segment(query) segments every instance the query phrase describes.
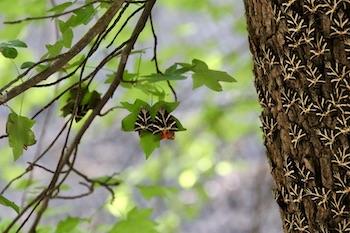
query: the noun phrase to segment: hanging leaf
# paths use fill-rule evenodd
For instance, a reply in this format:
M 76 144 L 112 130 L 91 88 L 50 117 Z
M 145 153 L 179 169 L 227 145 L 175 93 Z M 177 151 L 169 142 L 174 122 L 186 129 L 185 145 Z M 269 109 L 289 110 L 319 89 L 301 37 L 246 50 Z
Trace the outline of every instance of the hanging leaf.
M 69 48 L 70 48 L 72 43 L 73 37 L 73 31 L 68 24 L 63 21 L 59 20 L 58 19 L 58 23 L 59 29 L 62 35 L 62 39 L 61 40 L 64 47 Z
M 182 125 L 179 120 L 172 115 L 168 117 L 167 116 L 170 112 L 174 111 L 179 104 L 179 102 L 170 102 L 160 101 L 153 105 L 152 107 L 145 102 L 137 98 L 133 104 L 126 102 L 122 102 L 121 105 L 131 113 L 122 120 L 122 127 L 123 131 L 138 131 L 140 138 L 140 146 L 148 159 L 152 152 L 160 146 L 160 142 L 162 139 L 169 140 L 173 140 L 175 137 L 175 131 L 182 131 L 186 130 Z M 159 119 L 163 119 L 163 118 L 167 120 L 160 121 Z M 164 117 L 158 115 L 162 113 Z
M 32 62 L 26 62 L 22 63 L 23 64 L 19 67 L 22 69 L 26 69 L 31 67 L 36 63 Z
M 18 52 L 15 48 L 11 47 L 0 47 L 0 51 L 4 57 L 11 59 L 13 59 L 17 57 L 18 56 Z
M 71 26 L 71 27 L 75 27 L 80 25 L 82 24 L 86 25 L 90 22 L 94 15 L 95 15 L 96 11 L 93 5 L 89 5 L 85 7 L 75 11 L 73 15 L 68 19 L 67 24 Z
M 173 115 L 173 120 L 177 121 L 176 122 L 177 131 L 186 131 L 186 128 L 184 128 L 180 121 L 181 120 L 179 120 L 175 117 Z
M 126 81 L 130 82 L 131 81 L 136 81 L 136 79 L 135 78 L 139 75 L 135 73 L 129 73 L 128 69 L 127 71 L 126 69 L 123 74 L 123 80 Z M 115 78 L 115 73 L 113 73 L 108 75 L 106 80 L 105 81 L 106 84 L 108 84 L 112 83 Z M 122 87 L 129 87 L 133 85 L 134 84 L 123 82 L 122 83 L 120 83 L 124 86 Z
M 164 90 L 159 86 L 158 86 L 153 83 L 152 83 L 139 82 L 135 84 L 134 87 L 140 90 L 146 94 L 149 95 L 157 96 L 159 100 L 160 99 L 164 99 L 166 94 Z
M 20 212 L 20 210 L 19 206 L 18 206 L 13 202 L 9 200 L 2 195 L 0 195 L 0 205 L 6 206 L 11 208 L 18 213 Z
M 129 112 L 138 114 L 138 110 L 139 111 L 141 107 L 149 108 L 150 110 L 150 105 L 144 101 L 140 99 L 136 99 L 133 104 L 126 102 L 121 102 L 122 107 L 129 111 Z
M 193 73 L 192 75 L 193 83 L 193 89 L 203 86 L 205 86 L 215 91 L 222 91 L 222 87 L 220 83 L 221 82 L 235 82 L 236 80 L 231 76 L 227 73 L 223 71 L 211 70 L 206 63 L 200 60 L 196 59 L 192 60 L 192 64 L 180 63 L 178 64 L 180 65 L 186 69 L 190 69 Z
M 148 200 L 153 198 L 156 197 L 166 197 L 172 194 L 174 194 L 178 192 L 178 189 L 174 188 L 174 187 L 156 186 L 143 186 L 141 185 L 137 187 L 140 191 L 143 197 Z
M 65 48 L 70 48 L 72 44 L 73 36 L 73 30 L 70 28 L 69 28 L 63 32 L 62 33 L 62 43 Z
M 138 80 L 141 81 L 156 82 L 163 81 L 172 81 L 185 80 L 187 77 L 183 74 L 190 70 L 183 68 L 183 67 L 178 69 L 178 64 L 175 63 L 175 64 L 166 69 L 164 73 L 155 73 L 150 75 L 142 76 L 146 78 L 144 79 Z
M 156 228 L 157 228 L 157 224 L 151 219 L 152 211 L 152 209 L 141 209 L 133 208 L 128 214 L 126 219 L 119 222 L 113 226 L 113 228 L 107 233 L 135 233 L 139 232 L 146 233 L 159 233 Z
M 137 119 L 137 114 L 132 113 L 128 115 L 124 118 L 123 119 L 121 125 L 122 123 L 122 130 L 127 132 L 130 131 L 134 131 L 135 127 L 135 123 Z
M 73 217 L 67 217 L 67 218 L 61 221 L 57 224 L 57 227 L 55 233 L 71 233 L 76 232 L 77 227 L 78 227 L 82 220 L 81 218 Z
M 138 99 L 132 104 L 131 104 L 127 102 L 121 102 L 122 107 L 129 111 L 131 113 L 125 117 L 122 121 L 122 127 L 123 131 L 134 131 L 135 127 L 135 123 L 137 119 L 137 115 L 139 114 L 141 108 L 143 108 L 150 109 L 150 108 L 149 104 L 142 100 Z
M 26 48 L 28 47 L 26 43 L 20 40 L 16 39 L 17 40 L 12 40 L 7 42 L 8 45 L 11 46 L 21 48 Z
M 52 57 L 56 56 L 60 53 L 63 48 L 63 42 L 60 40 L 58 41 L 54 44 L 50 45 L 52 44 L 47 44 L 46 47 L 48 51 L 48 54 Z
M 16 58 L 18 56 L 18 52 L 16 48 L 25 48 L 28 46 L 23 41 L 17 40 L 11 40 L 11 41 L 0 43 L 0 52 L 3 56 L 7 58 L 12 59 Z
M 15 112 L 11 112 L 8 117 L 7 123 L 6 126 L 6 131 L 8 135 L 9 143 L 10 147 L 11 147 L 13 152 L 14 160 L 17 160 L 23 153 L 23 149 L 26 149 L 27 147 L 32 145 L 36 143 L 34 133 L 31 129 L 32 127 L 35 123 L 35 121 L 30 119 L 26 117 L 17 115 Z
M 173 102 L 159 101 L 153 105 L 150 112 L 152 117 L 154 118 L 159 110 L 163 108 L 164 109 L 169 113 L 173 112 L 178 106 L 179 104 L 179 102 Z
M 55 6 L 48 10 L 48 12 L 54 12 L 56 14 L 64 12 L 65 10 L 73 4 L 73 2 L 66 2 Z
M 140 145 L 145 155 L 147 160 L 151 154 L 152 154 L 154 150 L 160 147 L 160 139 L 159 135 L 156 135 L 149 132 L 144 132 L 144 133 L 140 135 Z
M 101 97 L 100 93 L 94 90 L 95 91 L 90 92 L 87 87 L 81 87 L 80 92 L 79 87 L 75 87 L 70 90 L 68 98 L 66 104 L 61 108 L 62 114 L 64 117 L 68 115 L 73 114 L 76 101 L 79 100 L 79 102 L 77 106 L 77 110 L 75 118 L 75 121 L 78 122 L 86 115 L 88 111 L 94 109 L 100 101 Z M 79 99 L 77 97 L 79 91 Z

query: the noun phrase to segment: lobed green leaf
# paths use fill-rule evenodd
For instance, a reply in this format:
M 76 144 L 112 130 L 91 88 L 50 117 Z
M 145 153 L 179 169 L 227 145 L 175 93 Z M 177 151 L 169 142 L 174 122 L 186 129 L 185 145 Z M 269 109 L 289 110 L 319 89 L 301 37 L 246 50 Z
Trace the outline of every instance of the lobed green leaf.
M 67 217 L 67 218 L 61 221 L 57 224 L 57 229 L 56 227 L 55 233 L 71 233 L 75 232 L 75 231 L 79 225 L 82 221 L 82 219 L 75 217 Z
M 23 116 L 18 115 L 14 112 L 11 112 L 8 117 L 7 123 L 6 126 L 6 131 L 8 135 L 9 144 L 12 149 L 14 158 L 14 160 L 17 160 L 23 153 L 23 149 L 26 149 L 27 147 L 32 145 L 36 143 L 34 132 L 31 129 L 32 127 L 35 123 L 35 121 Z
M 59 4 L 57 5 L 48 10 L 48 12 L 53 12 L 57 14 L 60 13 L 64 12 L 65 10 L 73 4 L 73 2 L 65 2 L 61 4 Z
M 155 149 L 159 148 L 160 146 L 160 139 L 159 135 L 155 135 L 149 132 L 145 132 L 140 135 L 140 145 L 144 153 L 145 153 L 146 159 L 148 159 Z
M 152 210 L 153 209 L 141 209 L 133 208 L 128 214 L 126 219 L 119 222 L 113 226 L 113 228 L 107 233 L 134 233 L 138 232 L 147 233 L 159 233 L 156 228 L 157 224 L 153 221 L 151 220 Z
M 138 188 L 145 199 L 149 200 L 155 197 L 166 197 L 172 194 L 174 194 L 178 192 L 178 189 L 177 189 L 173 187 L 157 186 L 153 185 L 151 186 L 147 186 L 139 185 Z
M 222 87 L 220 83 L 221 82 L 235 82 L 236 80 L 226 72 L 209 69 L 208 65 L 204 62 L 198 59 L 193 59 L 192 64 L 182 63 L 177 63 L 182 67 L 187 70 L 191 70 L 193 72 L 192 76 L 193 82 L 193 89 L 195 89 L 202 86 L 205 86 L 210 89 L 216 91 L 222 91 Z

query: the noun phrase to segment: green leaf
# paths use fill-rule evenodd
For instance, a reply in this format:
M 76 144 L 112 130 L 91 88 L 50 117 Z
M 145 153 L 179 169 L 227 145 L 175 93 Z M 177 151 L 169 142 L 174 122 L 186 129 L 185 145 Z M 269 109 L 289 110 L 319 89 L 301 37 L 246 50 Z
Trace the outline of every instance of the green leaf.
M 200 60 L 196 59 L 192 60 L 192 65 L 190 64 L 183 63 L 179 63 L 182 67 L 186 69 L 190 69 L 193 73 L 192 77 L 193 79 L 193 89 L 203 86 L 205 86 L 215 91 L 222 91 L 222 87 L 220 83 L 221 82 L 235 82 L 236 80 L 231 76 L 227 73 L 223 71 L 211 70 L 206 63 Z
M 18 52 L 16 48 L 14 47 L 22 48 L 26 48 L 27 46 L 23 41 L 17 40 L 11 40 L 11 41 L 0 43 L 0 51 L 4 57 L 12 59 L 16 58 L 18 56 Z
M 77 15 L 78 21 L 82 22 L 85 25 L 87 25 L 91 20 L 96 12 L 96 11 L 93 5 L 90 5 L 78 10 L 73 13 Z
M 148 159 L 155 149 L 159 148 L 160 146 L 160 139 L 159 135 L 155 135 L 149 132 L 144 132 L 144 133 L 140 135 L 140 145 L 144 153 L 145 153 L 146 159 Z
M 62 35 L 62 42 L 64 47 L 69 48 L 71 47 L 73 38 L 73 30 L 71 29 L 67 29 Z
M 6 131 L 8 135 L 9 143 L 10 147 L 11 147 L 13 152 L 14 160 L 17 160 L 23 153 L 23 149 L 26 149 L 27 147 L 32 145 L 36 143 L 34 133 L 31 129 L 32 127 L 35 123 L 35 121 L 30 119 L 26 117 L 17 115 L 15 112 L 11 112 L 8 117 L 8 118 L 6 126 Z
M 37 72 L 41 72 L 45 70 L 51 66 L 48 64 L 38 64 L 35 68 L 35 69 Z
M 20 68 L 22 69 L 26 69 L 31 67 L 36 63 L 32 62 L 28 61 L 30 62 L 25 62 L 21 64 Z
M 24 190 L 31 186 L 32 186 L 32 185 L 37 183 L 37 181 L 32 179 L 20 179 L 15 187 L 15 188 L 20 190 Z
M 63 42 L 61 41 L 57 41 L 56 43 L 52 45 L 50 44 L 46 45 L 46 47 L 50 56 L 53 56 L 51 57 L 58 55 L 61 51 L 63 47 Z
M 64 12 L 66 8 L 70 7 L 73 3 L 74 2 L 66 2 L 55 6 L 48 10 L 49 12 L 60 13 Z
M 218 92 L 222 91 L 222 87 L 220 84 L 220 83 L 213 79 L 212 78 L 211 76 L 207 75 L 207 73 L 196 73 L 192 75 L 193 81 L 193 89 L 195 89 L 204 85 L 210 89 L 211 89 Z
M 174 81 L 183 80 L 187 78 L 187 77 L 183 75 L 186 72 L 190 70 L 182 68 L 178 69 L 178 65 L 176 62 L 175 64 L 166 69 L 166 70 L 164 73 L 164 74 L 157 73 L 145 76 L 142 76 L 146 78 L 146 79 L 139 80 L 142 81 L 154 82 L 165 81 Z
M 65 22 L 61 20 L 57 20 L 59 29 L 62 34 L 68 29 L 70 28 L 68 23 Z
M 75 117 L 75 121 L 77 122 L 81 120 L 87 113 L 90 110 L 95 108 L 99 102 L 101 98 L 101 96 L 98 92 L 94 90 L 95 91 L 90 92 L 87 87 L 82 87 L 79 93 L 79 97 L 80 101 L 77 107 L 77 112 Z M 65 104 L 61 109 L 62 114 L 64 117 L 68 115 L 73 114 L 78 92 L 79 91 L 79 87 L 75 87 L 70 90 L 68 97 Z
M 2 195 L 0 195 L 0 205 L 6 206 L 11 208 L 18 213 L 20 212 L 20 210 L 19 206 L 18 206 L 13 202 L 9 200 Z
M 26 43 L 22 41 L 18 40 L 10 40 L 12 41 L 8 41 L 7 43 L 9 46 L 22 48 L 26 48 L 28 47 Z
M 75 57 L 71 62 L 64 66 L 64 69 L 69 69 L 74 68 L 81 64 L 85 59 L 85 56 L 83 55 L 79 55 Z
M 123 80 L 126 81 L 135 81 L 135 79 L 138 75 L 139 74 L 133 73 L 129 73 L 128 70 L 125 70 L 123 74 Z M 108 75 L 106 80 L 105 81 L 106 84 L 108 84 L 112 83 L 115 78 L 115 73 L 113 73 Z M 123 85 L 126 83 L 122 83 Z
M 137 119 L 137 114 L 133 113 L 132 113 L 128 115 L 124 118 L 123 117 L 122 124 L 122 130 L 127 132 L 130 131 L 134 131 L 135 125 L 135 123 Z
M 0 51 L 4 57 L 11 59 L 13 59 L 17 57 L 18 53 L 18 52 L 15 48 L 11 47 L 0 47 Z
M 133 104 L 126 102 L 121 102 L 122 107 L 129 111 L 131 113 L 125 117 L 122 121 L 122 130 L 125 131 L 134 131 L 135 125 L 136 119 L 137 121 L 137 116 L 139 113 L 141 108 L 145 108 L 149 110 L 151 109 L 150 105 L 144 101 L 139 99 L 136 99 Z
M 160 74 L 156 73 L 151 75 L 143 76 L 143 77 L 147 78 L 145 79 L 138 80 L 141 81 L 156 82 L 165 81 L 174 81 L 185 80 L 186 78 L 186 76 L 179 75 L 173 74 L 168 74 L 170 75 L 164 74 Z
M 140 99 L 136 99 L 133 104 L 126 102 L 121 102 L 122 107 L 128 110 L 129 112 L 138 114 L 139 111 L 141 107 L 145 108 L 150 109 L 150 105 L 144 101 Z
M 92 106 L 92 108 L 96 106 L 98 102 L 101 98 L 101 97 L 100 93 L 94 90 L 92 92 L 88 91 L 85 94 L 82 99 L 81 104 L 84 105 L 88 105 Z
M 178 189 L 177 189 L 173 187 L 155 186 L 143 186 L 142 185 L 138 186 L 138 188 L 140 191 L 144 198 L 148 200 L 155 197 L 166 197 L 172 194 L 174 194 L 178 192 Z
M 76 228 L 78 227 L 82 220 L 82 219 L 75 217 L 67 217 L 67 218 L 59 222 L 56 229 L 55 233 L 71 233 L 75 232 Z
M 64 47 L 69 48 L 70 48 L 72 43 L 73 37 L 73 31 L 69 26 L 68 24 L 60 20 L 61 21 L 58 21 L 60 31 L 62 34 L 62 40 L 61 40 Z
M 136 83 L 136 85 L 134 87 L 144 92 L 145 94 L 150 95 L 156 96 L 160 99 L 164 99 L 166 94 L 164 90 L 162 88 L 158 87 L 154 84 L 148 83 Z
M 175 117 L 173 115 L 173 118 L 176 122 L 176 127 L 179 129 L 176 131 L 186 131 L 186 128 L 184 128 L 180 121 Z
M 74 12 L 74 15 L 70 17 L 68 21 L 67 20 L 67 24 L 71 26 L 71 27 L 75 27 L 82 24 L 87 25 L 93 17 L 94 16 L 96 11 L 92 5 L 88 5 L 90 6 L 87 6 Z
M 159 109 L 163 108 L 169 113 L 173 112 L 178 106 L 179 104 L 179 102 L 171 102 L 159 101 L 153 105 L 151 109 L 150 113 L 152 117 L 155 117 Z
M 152 210 L 150 209 L 141 209 L 133 208 L 128 214 L 126 219 L 119 222 L 113 226 L 113 228 L 107 233 L 140 233 L 138 232 L 147 233 L 160 233 L 156 230 L 157 224 L 153 221 L 151 220 Z
M 36 229 L 36 233 L 51 233 L 53 232 L 53 228 L 50 226 L 38 226 L 37 231 Z
M 122 180 L 119 178 L 108 176 L 103 176 L 101 177 L 93 178 L 92 181 L 96 182 L 96 186 L 99 186 L 99 182 L 104 184 L 112 186 L 116 186 L 122 183 Z

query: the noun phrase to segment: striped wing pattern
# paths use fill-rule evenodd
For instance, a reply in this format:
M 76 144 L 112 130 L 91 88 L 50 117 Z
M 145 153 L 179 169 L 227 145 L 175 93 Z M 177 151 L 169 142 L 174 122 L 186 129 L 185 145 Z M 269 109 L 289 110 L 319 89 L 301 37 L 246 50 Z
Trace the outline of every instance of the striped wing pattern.
M 148 110 L 143 108 L 142 108 L 137 117 L 137 119 L 135 123 L 135 131 L 147 131 L 152 132 L 152 121 L 151 116 Z
M 142 131 L 146 131 L 150 132 L 154 134 L 159 134 L 161 137 L 161 139 L 169 140 L 173 140 L 175 137 L 175 131 L 178 131 L 177 124 L 177 123 L 174 116 L 168 113 L 165 109 L 161 108 L 157 113 L 154 120 L 152 118 L 148 110 L 143 108 L 142 108 L 138 115 L 137 119 L 135 123 L 135 131 L 141 132 Z

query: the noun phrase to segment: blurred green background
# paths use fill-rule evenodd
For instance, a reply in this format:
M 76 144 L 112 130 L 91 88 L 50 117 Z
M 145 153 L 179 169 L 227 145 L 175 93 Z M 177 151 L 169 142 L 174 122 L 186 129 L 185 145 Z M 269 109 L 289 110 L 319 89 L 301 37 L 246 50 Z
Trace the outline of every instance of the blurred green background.
M 204 88 L 193 90 L 191 80 L 176 83 L 177 94 L 181 103 L 175 113 L 187 130 L 176 135 L 176 140 L 162 143 L 161 147 L 147 161 L 139 148 L 137 134 L 122 132 L 120 121 L 128 113 L 123 110 L 117 110 L 98 120 L 83 139 L 77 162 L 77 168 L 92 177 L 106 176 L 115 173 L 124 182 L 115 189 L 116 198 L 112 204 L 106 190 L 97 189 L 93 195 L 74 201 L 53 201 L 43 221 L 42 232 L 52 232 L 56 222 L 74 215 L 84 220 L 73 232 L 106 232 L 118 220 L 124 219 L 133 207 L 154 209 L 152 217 L 158 224 L 157 229 L 161 232 L 209 233 L 280 232 L 280 221 L 277 208 L 271 194 L 271 181 L 264 151 L 258 116 L 260 109 L 253 83 L 252 65 L 248 44 L 243 2 L 224 0 L 169 0 L 159 2 L 154 10 L 153 17 L 158 38 L 159 52 L 158 57 L 162 71 L 175 62 L 190 62 L 194 57 L 203 60 L 213 69 L 224 70 L 231 74 L 238 82 L 224 85 L 224 92 L 217 93 Z M 37 61 L 46 50 L 45 45 L 54 43 L 57 37 L 55 23 L 48 20 L 12 25 L 0 25 L 0 42 L 19 38 L 28 44 L 30 48 L 21 50 L 20 56 L 13 61 L 0 56 L 0 86 L 17 76 L 19 67 L 24 61 Z M 0 173 L 0 188 L 23 171 L 27 161 L 31 161 L 54 136 L 64 121 L 59 115 L 60 103 L 38 118 L 35 130 L 39 143 L 28 149 L 19 161 L 14 162 L 6 139 L 1 140 Z M 0 0 L 0 22 L 6 19 L 15 19 L 31 16 L 45 15 L 53 3 L 58 4 L 63 1 L 31 0 Z M 30 116 L 56 94 L 57 87 L 30 90 L 9 104 L 14 109 Z M 153 38 L 149 24 L 142 34 L 135 49 L 142 49 L 145 53 L 133 55 L 127 70 L 148 74 L 154 71 L 152 56 Z M 28 177 L 15 183 L 7 195 L 18 204 L 23 203 L 39 192 L 49 177 L 45 171 L 34 169 L 32 182 L 27 182 Z M 142 98 L 154 103 L 155 98 L 138 89 L 132 91 L 120 89 L 108 106 L 115 106 L 121 101 L 133 102 L 134 98 Z M 80 178 L 72 176 L 66 186 L 66 192 L 76 194 L 85 189 L 78 184 Z M 114 67 L 110 65 L 97 79 L 93 86 L 104 91 L 107 76 Z M 60 147 L 56 145 L 42 163 L 50 167 L 54 167 Z M 0 206 L 0 229 L 15 215 L 12 211 Z M 9 109 L 0 107 L 0 129 L 3 134 Z M 76 28 L 74 41 L 87 30 L 88 26 Z M 172 97 L 168 92 L 164 98 L 171 101 Z M 126 32 L 132 31 L 132 25 L 126 28 Z M 95 64 L 88 64 L 92 70 Z

